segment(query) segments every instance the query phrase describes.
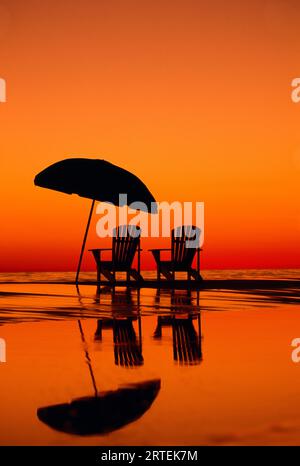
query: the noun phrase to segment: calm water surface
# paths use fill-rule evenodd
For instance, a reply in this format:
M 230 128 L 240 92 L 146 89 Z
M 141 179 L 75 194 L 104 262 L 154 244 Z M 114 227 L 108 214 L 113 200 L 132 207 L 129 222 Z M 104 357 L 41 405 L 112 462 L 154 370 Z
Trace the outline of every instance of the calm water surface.
M 5 339 L 7 362 L 0 364 L 0 445 L 118 445 L 283 444 L 300 444 L 300 365 L 291 361 L 291 341 L 300 336 L 299 289 L 263 290 L 256 292 L 214 290 L 198 293 L 145 290 L 128 293 L 123 289 L 98 295 L 92 286 L 81 286 L 78 293 L 72 285 L 22 284 L 23 276 L 15 275 L 13 284 L 0 284 L 0 338 Z M 295 270 L 284 278 L 300 278 Z M 281 274 L 271 271 L 271 279 Z M 2 282 L 7 280 L 7 275 L 1 275 Z

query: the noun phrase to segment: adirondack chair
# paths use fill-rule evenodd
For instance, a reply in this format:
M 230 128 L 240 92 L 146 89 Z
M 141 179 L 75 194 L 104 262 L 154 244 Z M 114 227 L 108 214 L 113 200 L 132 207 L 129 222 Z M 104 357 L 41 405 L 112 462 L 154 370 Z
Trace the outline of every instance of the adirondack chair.
M 140 237 L 141 231 L 138 226 L 130 225 L 123 225 L 114 229 L 112 244 L 112 248 L 104 248 L 90 249 L 94 257 L 97 267 L 97 282 L 100 286 L 102 274 L 113 285 L 116 281 L 116 272 L 126 272 L 126 278 L 129 283 L 131 277 L 137 280 L 144 280 L 140 273 Z M 102 260 L 102 251 L 111 251 L 111 260 Z M 137 269 L 132 267 L 133 261 L 137 251 L 138 259 Z
M 170 249 L 150 249 L 153 255 L 157 266 L 157 279 L 159 282 L 161 278 L 161 274 L 164 275 L 167 280 L 175 280 L 175 272 L 186 272 L 190 281 L 192 276 L 197 282 L 202 280 L 200 273 L 200 249 L 199 245 L 200 229 L 194 226 L 181 226 L 172 230 L 171 247 Z M 171 260 L 161 260 L 161 251 L 167 251 L 171 253 Z M 193 261 L 197 253 L 197 268 L 193 269 Z

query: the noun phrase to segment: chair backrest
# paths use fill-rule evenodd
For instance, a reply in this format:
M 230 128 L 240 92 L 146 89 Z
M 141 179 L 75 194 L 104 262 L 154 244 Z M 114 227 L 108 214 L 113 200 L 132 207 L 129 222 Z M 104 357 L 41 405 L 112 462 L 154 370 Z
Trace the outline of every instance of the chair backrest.
M 178 319 L 174 318 L 172 323 L 173 335 L 173 348 L 174 360 L 182 364 L 198 364 L 202 360 L 201 339 L 201 335 L 198 335 L 193 325 L 192 318 L 184 319 Z
M 141 231 L 139 227 L 134 225 L 122 225 L 114 229 L 113 234 L 112 255 L 112 259 L 115 266 L 124 266 L 125 269 L 131 266 L 136 252 L 139 246 L 140 242 L 140 237 Z
M 172 261 L 176 264 L 181 264 L 179 265 L 190 267 L 192 264 L 196 251 L 200 244 L 200 235 L 201 231 L 198 227 L 192 226 L 180 226 L 172 230 Z
M 113 328 L 114 350 L 115 360 L 115 364 L 118 365 L 127 367 L 134 366 L 138 366 L 142 365 L 144 361 L 141 348 L 141 341 L 137 337 L 133 326 L 132 319 L 127 318 L 125 319 L 114 319 Z

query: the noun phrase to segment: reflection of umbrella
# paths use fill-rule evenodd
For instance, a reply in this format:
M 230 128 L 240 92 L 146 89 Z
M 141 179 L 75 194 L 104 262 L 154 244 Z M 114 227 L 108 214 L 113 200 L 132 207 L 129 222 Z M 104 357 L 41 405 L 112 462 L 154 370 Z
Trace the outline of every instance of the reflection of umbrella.
M 40 420 L 52 428 L 67 433 L 81 435 L 85 435 L 106 434 L 122 427 L 140 418 L 150 407 L 158 394 L 160 387 L 160 379 L 127 385 L 114 391 L 104 392 L 94 397 L 87 397 L 75 399 L 70 403 L 60 404 L 38 409 L 37 415 Z
M 133 174 L 123 169 L 104 160 L 81 158 L 70 158 L 58 162 L 50 166 L 38 174 L 35 178 L 34 183 L 38 186 L 70 194 L 77 194 L 82 197 L 88 198 L 93 200 L 83 241 L 76 277 L 77 283 L 86 241 L 94 206 L 96 200 L 111 203 L 118 206 L 120 201 L 119 194 L 127 194 L 127 205 L 138 201 L 145 204 L 145 208 L 141 205 L 140 209 L 151 212 L 151 203 L 155 203 L 155 199 L 142 181 Z
M 67 433 L 81 435 L 91 435 L 108 433 L 120 428 L 140 418 L 151 406 L 158 394 L 160 389 L 160 379 L 153 380 L 142 382 L 129 384 L 113 391 L 99 392 L 97 387 L 91 359 L 89 354 L 81 321 L 79 319 L 78 324 L 82 342 L 94 392 L 93 396 L 84 397 L 75 399 L 68 403 L 66 403 L 38 408 L 37 413 L 39 420 L 56 430 Z

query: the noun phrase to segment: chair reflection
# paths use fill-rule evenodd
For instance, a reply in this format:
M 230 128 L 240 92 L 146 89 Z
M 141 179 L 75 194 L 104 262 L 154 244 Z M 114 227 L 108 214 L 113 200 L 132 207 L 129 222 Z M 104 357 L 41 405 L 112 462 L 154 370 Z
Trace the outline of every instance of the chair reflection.
M 138 312 L 139 302 L 139 292 L 137 299 L 137 304 L 133 302 L 131 291 L 127 289 L 125 292 L 115 292 L 111 293 L 111 302 L 112 318 L 106 318 L 98 319 L 96 331 L 94 337 L 95 341 L 102 341 L 102 329 L 111 329 L 113 333 L 114 351 L 115 364 L 122 367 L 129 368 L 143 365 L 144 361 L 142 353 L 142 337 L 141 318 Z M 138 332 L 137 336 L 133 323 L 137 321 Z
M 171 315 L 161 316 L 157 316 L 157 325 L 153 335 L 154 339 L 162 339 L 162 327 L 171 327 L 172 331 L 173 349 L 173 353 L 174 361 L 180 364 L 191 365 L 199 364 L 202 360 L 201 329 L 201 319 L 199 307 L 199 295 L 197 292 L 196 300 L 197 306 L 193 304 L 193 298 L 190 292 L 184 294 L 180 293 L 178 294 L 174 291 L 168 292 L 164 291 L 163 296 L 170 297 L 170 305 Z M 156 303 L 160 303 L 162 295 L 160 290 L 158 290 L 155 299 Z M 193 321 L 197 321 L 198 333 L 195 329 Z
M 200 296 L 198 291 L 190 291 L 158 289 L 155 294 L 154 303 L 154 309 L 158 312 L 157 323 L 153 336 L 156 339 L 162 339 L 163 327 L 171 327 L 172 335 L 174 361 L 180 364 L 189 365 L 199 364 L 202 360 L 202 344 L 200 306 L 199 300 Z M 126 368 L 132 368 L 144 365 L 142 349 L 142 326 L 140 310 L 140 290 L 133 291 L 127 288 L 123 290 L 110 289 L 106 291 L 102 288 L 101 292 L 96 295 L 95 302 L 99 305 L 106 305 L 110 312 L 110 316 L 104 316 L 97 320 L 97 325 L 93 340 L 101 343 L 103 330 L 111 330 L 113 337 L 114 362 L 118 366 Z

